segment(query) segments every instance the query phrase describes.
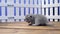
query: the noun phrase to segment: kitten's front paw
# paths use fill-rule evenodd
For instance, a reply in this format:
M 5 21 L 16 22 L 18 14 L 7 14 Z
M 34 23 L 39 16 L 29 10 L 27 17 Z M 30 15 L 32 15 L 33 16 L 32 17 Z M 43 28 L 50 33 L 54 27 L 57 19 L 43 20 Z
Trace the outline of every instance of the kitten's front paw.
M 32 24 L 29 24 L 30 27 Z

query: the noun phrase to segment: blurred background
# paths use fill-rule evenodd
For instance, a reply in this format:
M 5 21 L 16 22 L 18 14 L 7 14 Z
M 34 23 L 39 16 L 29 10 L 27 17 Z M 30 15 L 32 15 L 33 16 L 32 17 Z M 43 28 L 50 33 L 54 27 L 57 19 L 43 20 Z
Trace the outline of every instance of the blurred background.
M 0 0 L 0 34 L 60 34 L 60 0 Z M 48 25 L 50 26 L 28 26 L 28 23 L 24 22 L 25 16 L 26 15 L 28 14 L 40 14 L 45 15 L 48 19 L 50 21 Z
M 30 14 L 40 14 L 45 15 L 48 19 L 50 21 L 60 21 L 60 0 L 0 0 L 0 22 L 19 22 L 24 21 L 25 15 Z

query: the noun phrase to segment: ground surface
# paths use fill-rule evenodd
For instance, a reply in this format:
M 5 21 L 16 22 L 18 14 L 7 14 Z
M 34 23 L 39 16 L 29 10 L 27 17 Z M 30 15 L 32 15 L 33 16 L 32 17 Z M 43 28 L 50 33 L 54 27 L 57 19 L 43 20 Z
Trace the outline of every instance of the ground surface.
M 28 26 L 28 23 L 24 22 L 15 22 L 13 23 L 0 23 L 0 34 L 60 34 L 60 23 L 58 22 L 50 22 L 48 26 Z

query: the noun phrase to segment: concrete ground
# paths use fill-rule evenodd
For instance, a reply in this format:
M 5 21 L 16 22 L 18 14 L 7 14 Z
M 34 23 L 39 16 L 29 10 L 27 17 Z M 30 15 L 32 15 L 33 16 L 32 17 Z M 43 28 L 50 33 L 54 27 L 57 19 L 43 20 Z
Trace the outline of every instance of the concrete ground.
M 24 22 L 16 22 L 18 23 L 15 22 L 13 23 L 0 23 L 0 34 L 60 34 L 60 22 L 51 22 L 47 23 L 50 25 L 46 26 L 28 26 L 28 23 Z

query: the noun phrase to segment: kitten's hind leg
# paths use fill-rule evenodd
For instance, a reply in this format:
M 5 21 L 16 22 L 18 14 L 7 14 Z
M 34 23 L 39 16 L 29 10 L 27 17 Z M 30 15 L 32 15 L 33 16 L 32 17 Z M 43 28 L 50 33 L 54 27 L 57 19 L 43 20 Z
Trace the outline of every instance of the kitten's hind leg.
M 47 26 L 47 24 L 40 24 L 37 26 Z

